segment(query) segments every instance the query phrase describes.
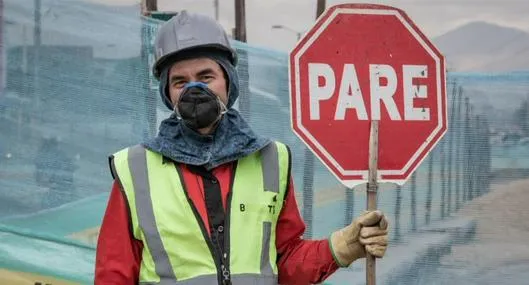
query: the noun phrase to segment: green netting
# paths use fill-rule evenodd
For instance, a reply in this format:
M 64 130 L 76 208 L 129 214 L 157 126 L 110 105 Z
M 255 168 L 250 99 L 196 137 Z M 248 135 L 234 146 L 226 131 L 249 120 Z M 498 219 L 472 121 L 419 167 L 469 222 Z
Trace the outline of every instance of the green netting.
M 140 17 L 137 8 L 114 8 L 78 1 L 42 0 L 40 24 L 35 25 L 34 0 L 4 0 L 1 29 L 0 109 L 0 268 L 50 275 L 88 284 L 93 282 L 95 237 L 103 215 L 112 181 L 107 164 L 107 155 L 154 135 L 160 121 L 169 115 L 157 95 L 157 84 L 150 75 L 152 38 L 160 21 Z M 404 186 L 380 185 L 379 206 L 391 221 L 391 245 L 386 258 L 378 263 L 379 284 L 481 284 L 486 283 L 526 284 L 529 255 L 525 204 L 529 180 L 529 72 L 493 73 L 448 73 L 449 132 Z M 287 54 L 233 41 L 240 57 L 241 96 L 236 106 L 257 132 L 288 144 L 293 152 L 295 186 L 299 205 L 307 225 L 307 238 L 326 238 L 330 232 L 343 226 L 365 209 L 365 186 L 346 190 L 290 130 Z M 364 262 L 357 262 L 350 268 L 341 270 L 328 280 L 328 284 L 363 284 L 364 280 Z

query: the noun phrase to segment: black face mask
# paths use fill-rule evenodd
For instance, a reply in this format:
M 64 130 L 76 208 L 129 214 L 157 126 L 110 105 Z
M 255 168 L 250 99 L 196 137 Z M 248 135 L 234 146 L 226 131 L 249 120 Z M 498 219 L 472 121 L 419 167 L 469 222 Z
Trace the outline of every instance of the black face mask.
M 196 130 L 211 126 L 217 122 L 226 111 L 226 107 L 214 93 L 207 86 L 207 85 L 201 82 L 190 82 L 185 85 L 174 112 L 177 112 L 178 117 L 182 119 L 189 128 Z

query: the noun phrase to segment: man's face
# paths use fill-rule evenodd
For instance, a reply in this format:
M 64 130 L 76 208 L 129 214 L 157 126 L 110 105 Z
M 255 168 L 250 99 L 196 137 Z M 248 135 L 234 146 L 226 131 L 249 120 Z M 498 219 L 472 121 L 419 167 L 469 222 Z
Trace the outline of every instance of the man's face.
M 227 106 L 228 98 L 225 76 L 222 69 L 218 63 L 211 59 L 207 58 L 197 58 L 193 59 L 183 60 L 176 63 L 169 69 L 169 94 L 173 106 L 177 103 L 185 84 L 189 82 L 202 82 L 208 85 L 208 88 L 212 90 L 216 96 L 218 96 L 223 103 Z

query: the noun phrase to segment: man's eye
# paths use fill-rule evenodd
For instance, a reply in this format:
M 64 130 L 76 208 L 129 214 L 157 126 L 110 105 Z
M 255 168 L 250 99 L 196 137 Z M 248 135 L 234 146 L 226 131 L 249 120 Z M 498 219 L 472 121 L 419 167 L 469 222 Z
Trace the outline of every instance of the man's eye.
M 209 81 L 213 79 L 214 79 L 214 77 L 210 75 L 204 75 L 203 77 L 202 75 L 201 81 Z
M 174 87 L 179 87 L 177 88 L 184 86 L 186 83 L 186 81 L 174 81 L 173 84 Z

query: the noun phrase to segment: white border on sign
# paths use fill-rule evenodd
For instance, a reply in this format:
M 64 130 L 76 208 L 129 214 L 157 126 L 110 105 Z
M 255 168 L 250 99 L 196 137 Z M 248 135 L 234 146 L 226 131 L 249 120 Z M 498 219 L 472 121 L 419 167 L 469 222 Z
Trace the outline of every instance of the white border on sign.
M 342 8 L 337 8 L 331 14 L 303 45 L 294 56 L 294 75 L 296 82 L 295 97 L 296 95 L 296 125 L 299 129 L 316 147 L 341 174 L 345 176 L 353 175 L 357 176 L 360 175 L 367 181 L 368 171 L 363 171 L 345 170 L 339 164 L 311 134 L 301 123 L 301 99 L 299 61 L 301 57 L 305 52 L 315 41 L 338 14 L 354 14 L 377 15 L 389 15 L 396 16 L 397 18 L 434 60 L 436 64 L 437 84 L 438 123 L 436 127 L 421 145 L 408 161 L 408 163 L 400 170 L 378 170 L 378 180 L 383 175 L 401 175 L 407 172 L 427 146 L 438 134 L 442 128 L 445 114 L 443 112 L 442 104 L 441 71 L 441 66 L 440 59 L 433 51 L 417 32 L 403 17 L 397 10 L 362 9 Z M 343 180 L 335 174 L 338 179 L 348 186 L 351 187 L 362 183 L 355 180 Z M 406 181 L 404 180 L 387 180 L 383 182 L 392 182 L 402 184 Z M 427 155 L 423 155 L 419 162 L 415 164 L 415 169 Z M 334 175 L 334 171 L 328 167 L 331 171 Z M 324 165 L 327 164 L 323 161 Z

